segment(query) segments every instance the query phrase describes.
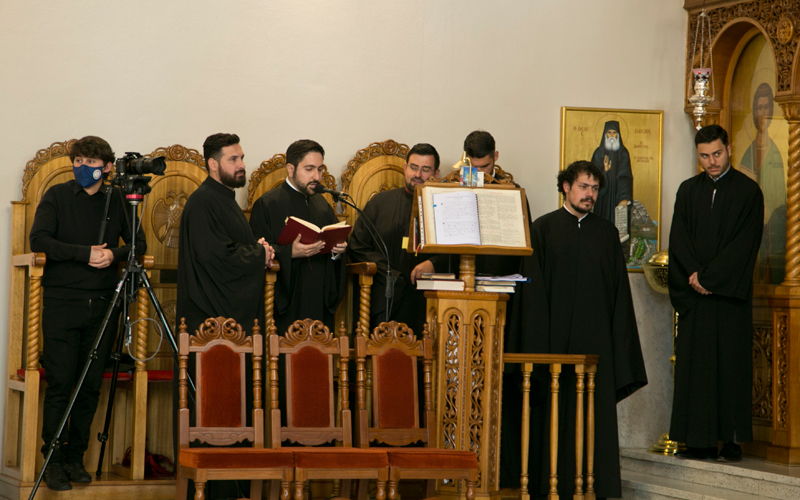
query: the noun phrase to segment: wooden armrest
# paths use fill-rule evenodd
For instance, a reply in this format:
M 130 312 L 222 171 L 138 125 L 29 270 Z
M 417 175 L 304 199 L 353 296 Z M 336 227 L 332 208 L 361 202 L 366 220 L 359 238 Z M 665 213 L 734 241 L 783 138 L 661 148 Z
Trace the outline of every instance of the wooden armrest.
M 377 272 L 377 267 L 376 263 L 372 262 L 362 262 L 358 263 L 347 264 L 347 274 L 370 275 L 375 275 Z
M 12 262 L 13 266 L 18 267 L 44 267 L 46 260 L 46 254 L 39 252 L 37 253 L 31 253 L 15 255 L 12 258 Z
M 146 269 L 153 269 L 155 266 L 155 259 L 153 255 L 147 255 L 147 254 L 139 257 L 140 264 Z
M 276 273 L 280 271 L 280 265 L 278 261 L 277 260 L 273 260 L 271 266 L 267 268 L 267 272 L 271 272 Z

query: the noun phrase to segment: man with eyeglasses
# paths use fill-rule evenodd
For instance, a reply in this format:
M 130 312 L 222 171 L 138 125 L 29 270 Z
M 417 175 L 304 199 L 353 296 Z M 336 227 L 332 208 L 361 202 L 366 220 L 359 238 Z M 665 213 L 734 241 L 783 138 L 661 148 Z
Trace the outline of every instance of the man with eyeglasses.
M 379 250 L 380 243 L 373 238 L 362 217 L 366 217 L 375 224 L 377 231 L 387 245 L 394 282 L 394 292 L 388 319 L 406 323 L 416 333 L 420 333 L 425 319 L 426 300 L 422 292 L 415 289 L 416 280 L 423 274 L 446 270 L 448 255 L 431 256 L 408 253 L 403 245 L 403 240 L 408 234 L 415 187 L 438 173 L 440 159 L 437 150 L 429 144 L 421 143 L 416 145 L 409 151 L 404 168 L 405 186 L 376 194 L 363 209 L 364 214 L 355 223 L 348 248 L 349 255 L 354 262 L 375 262 L 378 267 L 371 296 L 371 329 L 386 319 L 387 302 L 385 297 L 387 260 Z

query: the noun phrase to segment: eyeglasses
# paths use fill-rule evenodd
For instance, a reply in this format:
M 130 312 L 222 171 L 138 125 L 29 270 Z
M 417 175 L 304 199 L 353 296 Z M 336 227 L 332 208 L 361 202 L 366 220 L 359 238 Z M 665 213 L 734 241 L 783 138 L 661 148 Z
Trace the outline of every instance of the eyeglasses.
M 411 164 L 407 166 L 412 172 L 416 173 L 421 171 L 424 174 L 430 174 L 434 172 L 434 168 L 427 166 L 420 167 L 414 164 Z

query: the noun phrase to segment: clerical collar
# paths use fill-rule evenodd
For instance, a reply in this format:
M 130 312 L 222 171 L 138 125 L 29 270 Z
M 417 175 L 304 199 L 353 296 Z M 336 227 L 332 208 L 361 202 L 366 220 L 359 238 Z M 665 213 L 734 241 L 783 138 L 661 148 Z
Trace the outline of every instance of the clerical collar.
M 714 178 L 709 175 L 709 176 L 714 183 L 715 181 L 715 183 L 721 179 L 731 170 L 731 165 L 729 161 L 728 167 L 725 171 L 716 178 Z
M 297 192 L 301 194 L 303 194 L 296 188 L 288 177 L 285 180 L 286 183 L 293 189 Z
M 574 213 L 567 207 L 567 203 L 565 202 L 563 206 L 564 209 L 570 214 L 578 219 L 578 226 L 580 229 L 580 224 L 584 218 L 588 216 L 588 213 L 584 214 L 582 217 L 578 218 L 578 216 L 578 215 Z

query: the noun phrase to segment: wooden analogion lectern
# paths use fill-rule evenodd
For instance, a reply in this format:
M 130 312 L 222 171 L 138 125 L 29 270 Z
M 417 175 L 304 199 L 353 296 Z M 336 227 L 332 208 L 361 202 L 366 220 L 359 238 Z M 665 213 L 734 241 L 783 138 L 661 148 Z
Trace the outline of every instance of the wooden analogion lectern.
M 436 446 L 447 449 L 476 451 L 480 467 L 479 476 L 475 486 L 475 495 L 480 498 L 499 497 L 499 457 L 501 413 L 503 336 L 508 294 L 475 292 L 475 256 L 479 254 L 500 255 L 531 255 L 527 207 L 524 189 L 517 188 L 510 184 L 492 184 L 471 188 L 449 183 L 426 183 L 416 187 L 414 207 L 409 232 L 409 251 L 423 253 L 460 254 L 459 276 L 465 283 L 465 292 L 433 291 L 424 293 L 427 300 L 427 321 L 434 341 L 435 363 L 435 400 L 437 407 Z M 454 481 L 441 481 L 437 486 L 437 496 L 444 498 L 465 497 Z

